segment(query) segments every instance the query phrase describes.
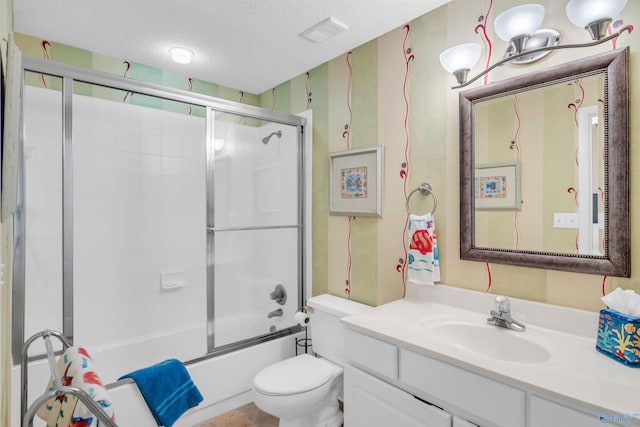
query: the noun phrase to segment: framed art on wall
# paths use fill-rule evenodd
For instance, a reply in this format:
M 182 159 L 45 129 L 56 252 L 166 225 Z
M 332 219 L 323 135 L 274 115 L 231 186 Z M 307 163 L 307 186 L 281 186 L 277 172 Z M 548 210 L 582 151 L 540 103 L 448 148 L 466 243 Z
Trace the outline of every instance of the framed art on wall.
M 329 211 L 331 215 L 360 216 L 382 217 L 382 212 L 383 146 L 349 150 L 330 153 L 330 173 L 329 177 L 330 191 L 330 204 Z
M 497 163 L 482 165 L 476 165 L 474 187 L 475 205 L 476 209 L 485 209 L 520 210 L 521 201 L 520 192 L 520 162 L 511 162 L 507 163 Z
M 510 162 L 508 163 L 503 163 L 479 165 L 475 166 L 474 186 L 475 208 L 486 210 L 520 210 L 521 206 L 520 185 L 520 162 Z

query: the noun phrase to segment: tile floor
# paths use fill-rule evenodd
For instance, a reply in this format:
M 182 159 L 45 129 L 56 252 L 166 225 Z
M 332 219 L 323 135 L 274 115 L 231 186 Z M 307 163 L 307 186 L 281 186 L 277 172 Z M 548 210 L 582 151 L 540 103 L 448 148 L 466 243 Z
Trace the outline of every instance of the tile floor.
M 193 427 L 278 427 L 278 418 L 272 416 L 262 411 L 258 408 L 253 403 L 249 403 L 233 410 L 203 422 Z
M 279 419 L 269 414 L 264 412 L 258 408 L 252 403 L 243 406 L 236 409 L 238 411 L 244 414 L 258 427 L 277 427 Z
M 212 419 L 204 422 L 193 427 L 252 427 L 247 422 L 249 421 L 255 425 L 255 427 L 278 427 L 279 419 L 257 408 L 254 403 L 249 403 Z M 243 415 L 242 417 L 228 416 L 232 413 L 239 413 Z M 343 409 L 341 401 L 340 403 L 340 409 Z

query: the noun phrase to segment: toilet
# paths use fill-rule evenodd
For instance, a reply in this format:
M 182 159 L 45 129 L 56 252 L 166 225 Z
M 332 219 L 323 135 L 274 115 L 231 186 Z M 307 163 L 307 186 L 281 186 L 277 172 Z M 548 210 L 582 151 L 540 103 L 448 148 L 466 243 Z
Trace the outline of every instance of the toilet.
M 311 307 L 309 327 L 311 332 L 313 350 L 319 357 L 304 354 L 278 362 L 265 368 L 255 376 L 253 385 L 256 407 L 280 419 L 278 427 L 341 427 L 343 420 L 343 415 L 339 408 L 338 398 L 342 399 L 343 379 L 345 326 L 339 321 L 343 317 L 370 309 L 369 306 L 332 295 L 324 294 L 307 299 L 307 306 Z

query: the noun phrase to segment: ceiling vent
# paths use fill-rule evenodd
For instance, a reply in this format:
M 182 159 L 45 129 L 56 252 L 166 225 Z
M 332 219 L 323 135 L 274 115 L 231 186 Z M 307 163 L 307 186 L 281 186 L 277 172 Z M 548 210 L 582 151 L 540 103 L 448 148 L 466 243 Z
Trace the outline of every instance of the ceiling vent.
M 314 43 L 321 43 L 338 34 L 348 29 L 346 25 L 338 21 L 331 17 L 329 17 L 299 34 L 304 38 Z

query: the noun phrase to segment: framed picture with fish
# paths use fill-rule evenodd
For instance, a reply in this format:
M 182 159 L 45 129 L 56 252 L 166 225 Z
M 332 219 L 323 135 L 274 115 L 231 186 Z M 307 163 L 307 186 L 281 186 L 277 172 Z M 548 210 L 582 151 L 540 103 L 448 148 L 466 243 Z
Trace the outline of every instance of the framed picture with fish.
M 516 162 L 476 165 L 475 171 L 474 184 L 475 208 L 485 210 L 521 210 L 520 171 L 520 162 Z
M 332 215 L 382 217 L 382 201 L 383 175 L 382 171 L 383 159 L 383 146 L 376 146 L 368 148 L 347 150 L 330 153 L 329 177 L 330 189 L 330 204 L 329 211 Z

